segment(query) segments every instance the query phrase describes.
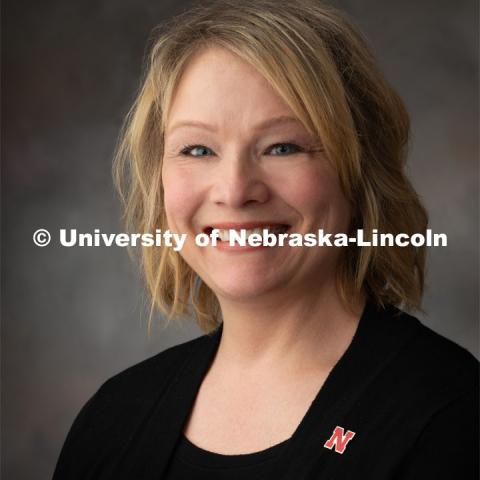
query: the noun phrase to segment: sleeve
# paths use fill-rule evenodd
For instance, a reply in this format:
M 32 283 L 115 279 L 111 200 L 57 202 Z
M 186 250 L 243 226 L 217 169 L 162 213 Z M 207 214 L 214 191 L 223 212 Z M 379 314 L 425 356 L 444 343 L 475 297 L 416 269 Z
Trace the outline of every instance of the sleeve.
M 479 480 L 479 402 L 478 389 L 464 394 L 449 403 L 433 416 L 418 438 L 411 452 L 405 460 L 396 480 L 423 480 L 430 479 L 441 480 L 446 479 Z

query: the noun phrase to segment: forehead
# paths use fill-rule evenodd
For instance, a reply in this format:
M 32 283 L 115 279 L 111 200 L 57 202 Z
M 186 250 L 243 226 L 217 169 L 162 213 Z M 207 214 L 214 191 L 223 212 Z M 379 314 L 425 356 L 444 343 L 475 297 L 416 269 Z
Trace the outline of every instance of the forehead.
M 273 117 L 295 117 L 291 109 L 265 78 L 250 64 L 234 53 L 221 47 L 209 47 L 194 54 L 187 63 L 175 89 L 166 123 L 166 129 L 167 133 L 172 131 L 172 127 L 180 123 L 197 122 L 224 125 L 234 122 L 238 127 L 259 124 Z

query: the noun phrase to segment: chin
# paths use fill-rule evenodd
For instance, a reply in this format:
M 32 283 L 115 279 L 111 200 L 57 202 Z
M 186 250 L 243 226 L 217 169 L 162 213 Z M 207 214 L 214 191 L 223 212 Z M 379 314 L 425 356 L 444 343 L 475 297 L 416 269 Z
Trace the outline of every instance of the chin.
M 237 301 L 255 299 L 265 294 L 270 293 L 276 289 L 281 289 L 286 283 L 280 279 L 278 275 L 274 276 L 277 278 L 269 278 L 264 274 L 240 271 L 234 272 L 225 272 L 220 276 L 211 275 L 209 283 L 211 288 L 215 293 L 219 297 Z
M 231 288 L 226 287 L 222 288 L 216 287 L 215 292 L 216 296 L 220 299 L 225 299 L 230 301 L 241 302 L 247 302 L 255 300 L 261 298 L 261 296 L 272 291 L 267 289 L 268 290 L 253 289 L 248 287 L 244 288 L 238 286 Z

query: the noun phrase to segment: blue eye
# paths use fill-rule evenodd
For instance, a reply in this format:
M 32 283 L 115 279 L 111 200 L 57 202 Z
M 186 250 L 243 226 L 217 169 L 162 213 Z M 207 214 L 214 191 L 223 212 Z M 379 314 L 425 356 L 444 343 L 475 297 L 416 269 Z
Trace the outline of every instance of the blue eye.
M 204 146 L 200 145 L 186 145 L 182 150 L 180 153 L 185 156 L 189 156 L 198 157 L 207 156 L 202 153 L 208 152 L 212 151 L 208 148 Z M 196 152 L 194 151 L 201 152 L 198 154 L 192 154 L 192 152 Z
M 274 145 L 270 147 L 270 151 L 272 151 L 276 149 L 279 153 L 275 153 L 272 155 L 281 155 L 279 156 L 289 155 L 297 153 L 304 151 L 301 147 L 295 144 L 291 143 L 280 143 Z

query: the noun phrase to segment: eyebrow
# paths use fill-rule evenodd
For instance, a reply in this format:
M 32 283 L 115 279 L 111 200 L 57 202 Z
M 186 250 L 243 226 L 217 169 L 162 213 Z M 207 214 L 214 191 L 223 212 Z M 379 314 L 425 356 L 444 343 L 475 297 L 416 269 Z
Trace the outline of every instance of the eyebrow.
M 263 121 L 254 126 L 252 130 L 258 131 L 265 130 L 272 127 L 290 123 L 301 124 L 297 118 L 291 116 L 285 115 L 280 116 L 271 118 Z M 192 127 L 204 129 L 213 132 L 217 132 L 217 128 L 213 125 L 210 125 L 200 121 L 188 120 L 180 121 L 173 124 L 166 132 L 171 133 L 175 130 L 182 127 Z

